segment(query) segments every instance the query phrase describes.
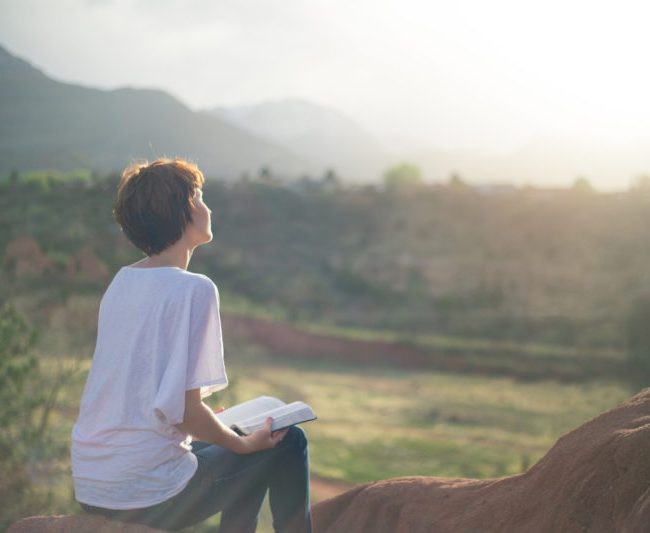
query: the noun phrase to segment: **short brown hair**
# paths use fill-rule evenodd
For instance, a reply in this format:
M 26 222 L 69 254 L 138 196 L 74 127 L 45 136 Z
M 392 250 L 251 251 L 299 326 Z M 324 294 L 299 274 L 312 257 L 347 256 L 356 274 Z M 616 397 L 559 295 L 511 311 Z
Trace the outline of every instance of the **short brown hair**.
M 191 210 L 194 206 L 193 197 L 197 188 L 202 188 L 205 180 L 203 175 L 196 165 L 180 158 L 172 159 L 163 158 L 152 162 L 136 163 L 130 165 L 124 170 L 118 187 L 117 198 L 113 208 L 113 213 L 124 234 L 135 246 L 149 256 L 159 253 L 179 240 L 188 224 L 192 221 Z

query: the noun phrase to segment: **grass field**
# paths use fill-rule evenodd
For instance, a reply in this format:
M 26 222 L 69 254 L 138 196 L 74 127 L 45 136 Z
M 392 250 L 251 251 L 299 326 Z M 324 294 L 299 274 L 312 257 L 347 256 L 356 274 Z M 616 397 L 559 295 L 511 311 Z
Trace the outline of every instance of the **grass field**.
M 508 378 L 467 376 L 434 372 L 403 371 L 399 369 L 346 367 L 326 364 L 291 365 L 266 357 L 253 364 L 232 360 L 229 365 L 238 401 L 259 394 L 275 394 L 287 400 L 302 399 L 312 405 L 320 420 L 304 425 L 311 441 L 313 473 L 320 476 L 355 483 L 403 475 L 486 477 L 500 476 L 520 472 L 539 459 L 559 436 L 628 397 L 632 392 L 626 385 L 610 381 L 564 384 L 552 381 L 518 382 Z

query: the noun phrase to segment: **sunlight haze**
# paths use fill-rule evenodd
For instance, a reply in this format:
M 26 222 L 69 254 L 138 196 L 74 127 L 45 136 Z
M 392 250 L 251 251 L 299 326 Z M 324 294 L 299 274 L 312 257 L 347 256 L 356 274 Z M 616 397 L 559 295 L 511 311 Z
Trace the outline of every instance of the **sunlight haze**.
M 620 180 L 594 174 L 594 181 L 606 188 L 626 188 L 634 174 L 650 172 L 650 160 L 645 155 L 650 145 L 650 77 L 646 63 L 648 6 L 642 2 L 601 2 L 555 1 L 540 3 L 509 1 L 481 2 L 369 1 L 240 0 L 236 1 L 64 0 L 55 3 L 29 0 L 0 0 L 0 43 L 56 79 L 101 88 L 128 86 L 159 88 L 170 92 L 193 109 L 246 105 L 272 100 L 299 98 L 338 110 L 354 119 L 397 154 L 433 148 L 451 151 L 473 150 L 502 155 L 541 138 L 557 142 L 573 142 L 644 154 L 621 171 Z

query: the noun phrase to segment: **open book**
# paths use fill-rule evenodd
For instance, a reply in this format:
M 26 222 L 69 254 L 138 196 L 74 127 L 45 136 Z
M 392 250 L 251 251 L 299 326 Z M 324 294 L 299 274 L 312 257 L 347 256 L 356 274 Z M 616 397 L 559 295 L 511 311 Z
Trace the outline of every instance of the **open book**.
M 239 434 L 247 435 L 263 427 L 268 416 L 273 417 L 272 432 L 297 424 L 317 419 L 311 407 L 303 402 L 297 401 L 288 404 L 274 397 L 266 396 L 261 396 L 224 410 L 216 415 L 224 424 L 230 427 Z

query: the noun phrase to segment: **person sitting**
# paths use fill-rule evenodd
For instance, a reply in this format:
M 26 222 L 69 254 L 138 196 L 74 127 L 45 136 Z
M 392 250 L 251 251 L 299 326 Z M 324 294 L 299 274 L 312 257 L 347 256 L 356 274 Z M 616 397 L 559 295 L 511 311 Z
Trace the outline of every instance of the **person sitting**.
M 71 433 L 71 466 L 75 498 L 86 512 L 169 530 L 180 530 L 221 512 L 220 532 L 247 533 L 256 530 L 259 512 L 268 489 L 275 531 L 311 532 L 308 443 L 304 432 L 296 426 L 272 433 L 270 417 L 264 428 L 242 437 L 223 424 L 202 400 L 227 386 L 217 285 L 206 275 L 187 271 L 194 249 L 212 241 L 211 211 L 203 198 L 204 176 L 196 165 L 181 159 L 162 159 L 125 168 L 119 184 L 113 213 L 125 236 L 147 257 L 118 269 L 100 301 L 96 347 L 81 399 L 79 414 Z

